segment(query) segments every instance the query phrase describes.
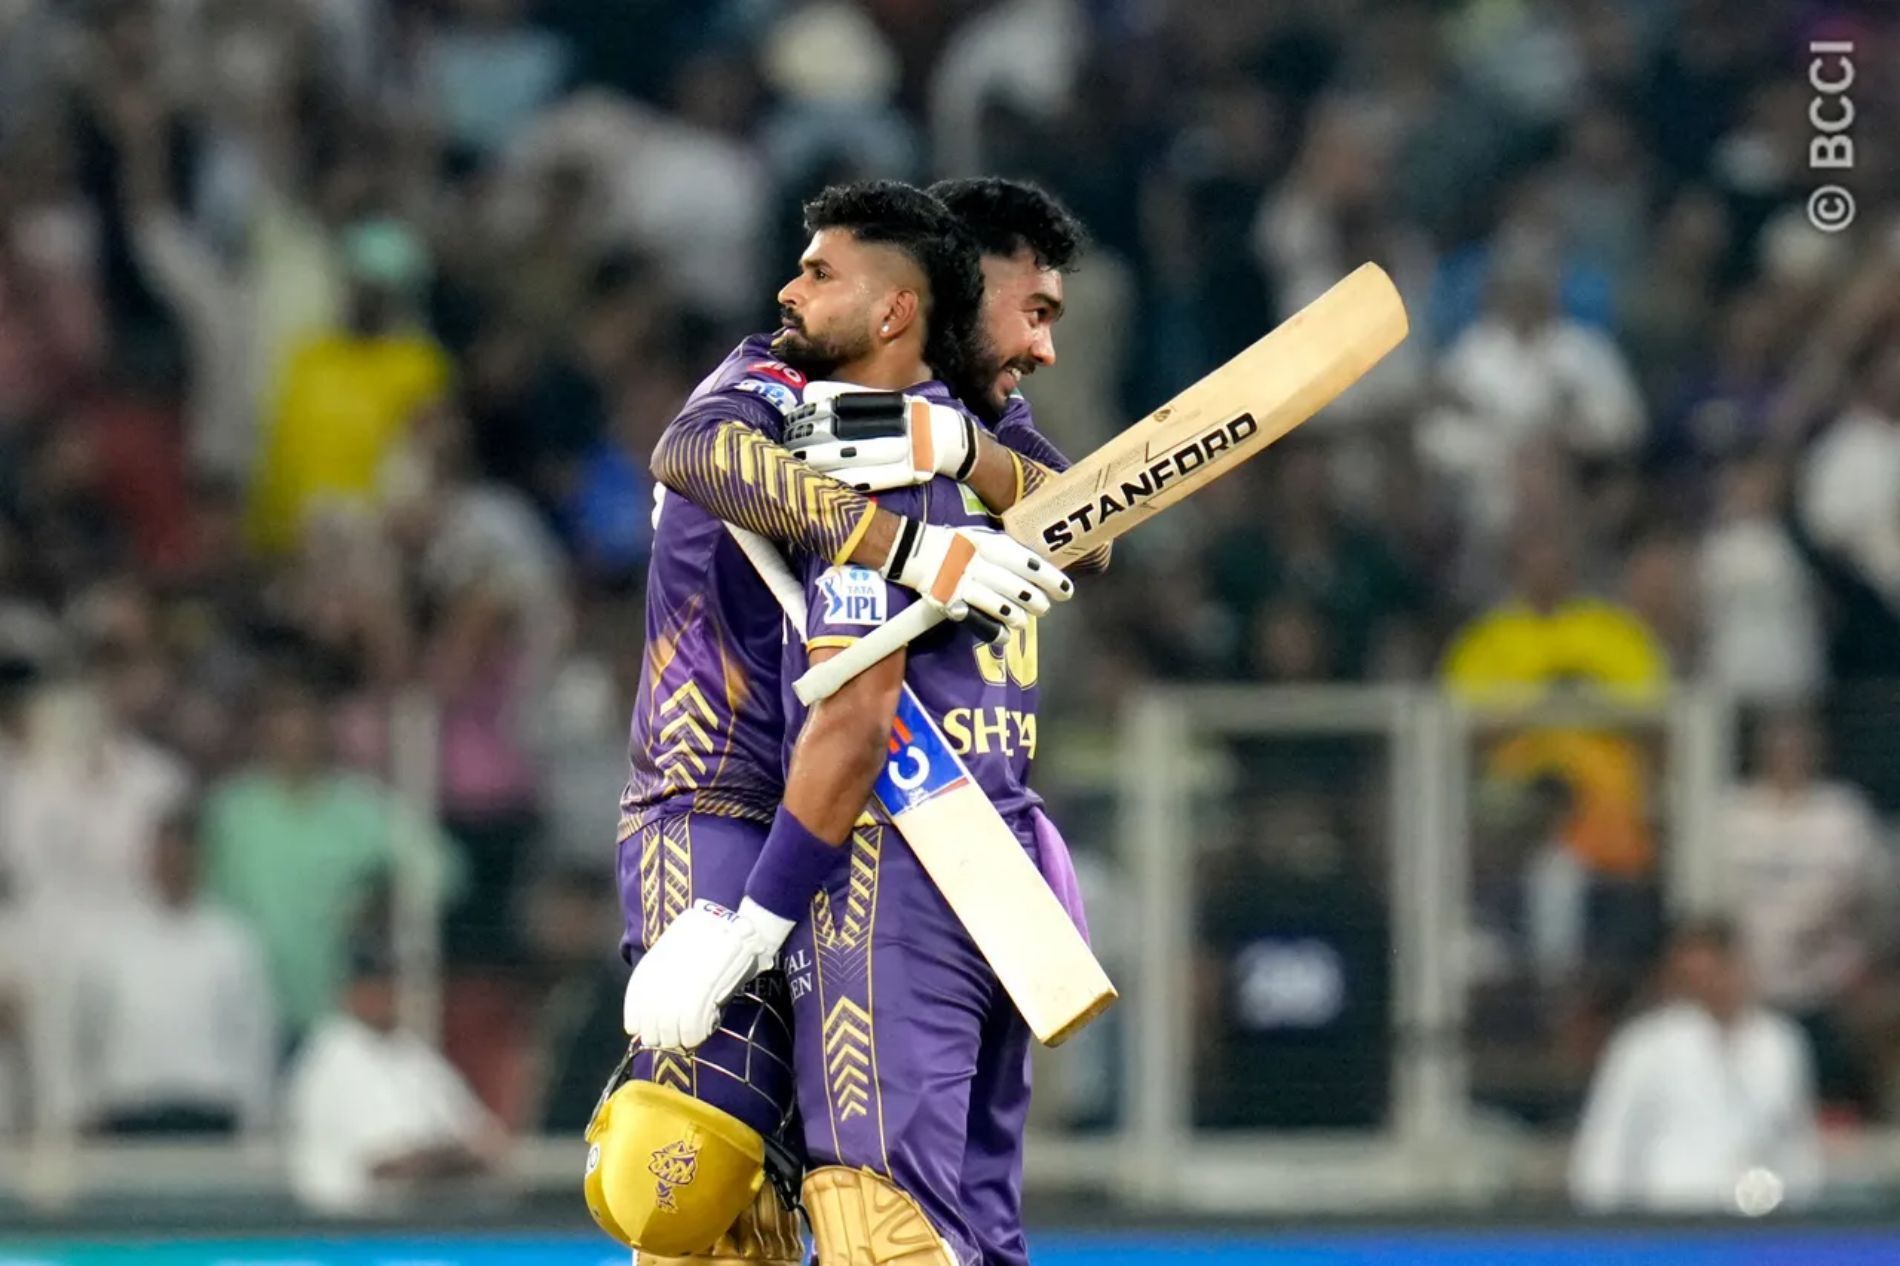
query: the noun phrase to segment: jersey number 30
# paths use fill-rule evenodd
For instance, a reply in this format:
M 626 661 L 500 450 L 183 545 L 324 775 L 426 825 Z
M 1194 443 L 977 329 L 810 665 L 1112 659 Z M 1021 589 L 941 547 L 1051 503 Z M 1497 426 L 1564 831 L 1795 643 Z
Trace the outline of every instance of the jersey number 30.
M 1007 644 L 1000 649 L 979 643 L 974 650 L 979 671 L 986 684 L 1001 686 L 1007 680 L 1013 680 L 1018 687 L 1028 689 L 1035 686 L 1038 675 L 1038 622 L 1032 619 L 1024 630 L 1011 630 Z

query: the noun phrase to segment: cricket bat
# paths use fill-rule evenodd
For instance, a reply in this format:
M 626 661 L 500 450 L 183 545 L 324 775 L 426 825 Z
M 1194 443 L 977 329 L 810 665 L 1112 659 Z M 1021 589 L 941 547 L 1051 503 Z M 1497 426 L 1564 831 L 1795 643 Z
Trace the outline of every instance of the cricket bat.
M 1079 558 L 1228 473 L 1318 413 L 1403 340 L 1409 324 L 1399 293 L 1382 269 L 1367 262 L 1233 359 L 1026 496 L 1001 517 L 1006 533 L 1060 565 Z M 943 620 L 940 609 L 918 602 L 835 657 L 801 675 L 793 689 L 807 705 L 830 695 L 844 682 Z
M 872 790 L 953 912 L 957 915 L 1038 1040 L 1051 1047 L 1060 1044 L 1114 1004 L 1118 993 L 1075 925 L 1017 839 L 907 685 L 901 690 L 886 763 Z M 764 538 L 729 524 L 728 529 L 802 636 L 808 614 L 804 590 L 774 545 Z

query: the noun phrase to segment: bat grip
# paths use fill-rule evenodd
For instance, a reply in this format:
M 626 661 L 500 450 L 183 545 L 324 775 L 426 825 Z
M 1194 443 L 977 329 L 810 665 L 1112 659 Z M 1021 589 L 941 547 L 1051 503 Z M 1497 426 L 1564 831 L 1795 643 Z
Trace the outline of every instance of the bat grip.
M 1008 629 L 1003 623 L 979 611 L 970 610 L 961 622 L 965 628 L 974 633 L 979 640 L 993 647 L 1000 647 L 1008 638 Z
M 940 609 L 928 602 L 915 603 L 829 659 L 810 668 L 794 682 L 794 693 L 808 707 L 830 696 L 851 679 L 941 623 L 947 617 Z

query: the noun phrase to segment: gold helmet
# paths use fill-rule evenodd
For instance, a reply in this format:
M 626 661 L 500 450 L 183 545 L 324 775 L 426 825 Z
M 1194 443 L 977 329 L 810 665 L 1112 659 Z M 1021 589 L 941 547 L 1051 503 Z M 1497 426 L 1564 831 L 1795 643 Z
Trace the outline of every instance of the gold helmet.
M 587 1207 L 601 1228 L 623 1244 L 660 1256 L 681 1256 L 703 1250 L 721 1236 L 753 1202 L 765 1180 L 765 1146 L 763 1136 L 732 1115 L 674 1089 L 646 1081 L 628 1081 L 609 1092 L 596 1111 L 584 1137 L 589 1145 L 584 1183 Z
M 715 1054 L 708 1048 L 665 1059 L 687 1061 L 692 1079 L 669 1086 L 653 1078 L 661 1054 L 632 1043 L 609 1080 L 584 1135 L 588 1146 L 583 1185 L 586 1205 L 597 1224 L 618 1242 L 638 1250 L 642 1261 L 701 1254 L 739 1223 L 751 1228 L 746 1238 L 757 1247 L 790 1249 L 767 1259 L 796 1261 L 800 1255 L 794 1208 L 803 1163 L 785 1141 L 794 1112 L 791 1082 L 789 1008 L 782 977 L 771 973 L 754 980 L 735 1000 L 747 1004 L 718 1031 L 727 1039 Z M 735 1114 L 678 1089 L 695 1086 L 703 1079 L 739 1088 L 775 1126 L 770 1137 Z M 768 1178 L 774 1191 L 761 1193 Z

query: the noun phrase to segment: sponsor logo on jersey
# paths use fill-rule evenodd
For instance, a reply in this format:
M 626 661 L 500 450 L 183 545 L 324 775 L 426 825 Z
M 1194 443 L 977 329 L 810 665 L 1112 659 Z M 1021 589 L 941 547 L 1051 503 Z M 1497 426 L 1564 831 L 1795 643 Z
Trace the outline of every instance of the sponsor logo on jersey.
M 757 378 L 745 378 L 736 383 L 737 389 L 757 395 L 766 400 L 781 414 L 789 413 L 798 405 L 797 391 L 781 382 Z
M 819 577 L 818 589 L 825 602 L 823 619 L 827 624 L 866 627 L 873 627 L 884 623 L 887 615 L 887 589 L 882 579 L 869 568 L 852 565 L 832 567 Z
M 876 798 L 893 817 L 968 782 L 968 775 L 936 726 L 909 690 L 901 692 L 888 743 L 889 758 L 872 791 Z
M 1073 543 L 1078 532 L 1089 533 L 1113 516 L 1137 508 L 1161 492 L 1169 480 L 1189 474 L 1221 458 L 1258 432 L 1258 423 L 1252 415 L 1243 413 L 1185 442 L 1094 493 L 1088 502 L 1075 508 L 1062 519 L 1042 527 L 1041 536 L 1048 548 L 1059 548 Z
M 751 375 L 761 375 L 772 378 L 797 390 L 802 390 L 807 384 L 808 380 L 804 374 L 776 360 L 761 360 L 748 365 L 746 372 Z

